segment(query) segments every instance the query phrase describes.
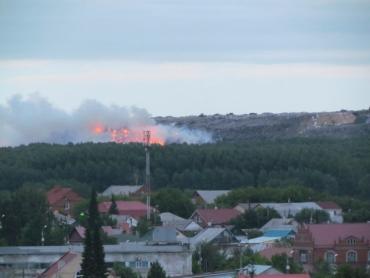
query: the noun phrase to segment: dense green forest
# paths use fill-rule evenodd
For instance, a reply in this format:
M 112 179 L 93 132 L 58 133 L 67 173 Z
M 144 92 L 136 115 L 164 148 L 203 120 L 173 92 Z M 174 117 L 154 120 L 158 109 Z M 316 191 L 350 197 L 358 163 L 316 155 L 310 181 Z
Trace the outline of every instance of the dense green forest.
M 248 186 L 254 187 L 258 186 L 281 187 L 292 185 L 299 185 L 311 188 L 316 191 L 327 192 L 337 195 L 355 196 L 365 199 L 370 199 L 370 138 L 346 139 L 301 139 L 296 139 L 252 141 L 236 144 L 225 143 L 198 145 L 174 144 L 163 146 L 155 145 L 151 146 L 151 160 L 152 182 L 154 188 L 173 187 L 184 189 L 230 189 Z M 59 181 L 68 181 L 85 193 L 89 192 L 89 187 L 94 184 L 100 191 L 112 184 L 143 184 L 145 156 L 142 144 L 85 143 L 63 145 L 33 144 L 26 146 L 0 148 L 0 190 L 13 190 L 25 184 L 50 184 Z

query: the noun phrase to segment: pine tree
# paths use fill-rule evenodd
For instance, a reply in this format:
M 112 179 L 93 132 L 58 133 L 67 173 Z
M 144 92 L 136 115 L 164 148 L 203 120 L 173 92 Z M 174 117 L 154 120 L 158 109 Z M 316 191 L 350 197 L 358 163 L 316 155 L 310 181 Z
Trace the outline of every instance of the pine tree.
M 116 202 L 113 194 L 112 193 L 111 200 L 111 205 L 109 209 L 109 214 L 114 215 L 118 215 L 118 211 Z
M 150 278 L 166 278 L 166 273 L 161 266 L 157 260 L 156 262 L 152 263 L 152 264 L 148 273 L 147 277 Z
M 94 278 L 99 278 L 106 277 L 106 272 L 107 272 L 104 260 L 104 256 L 105 256 L 100 232 L 101 228 L 101 222 L 97 207 L 97 195 L 95 189 L 92 189 L 90 202 L 88 212 L 88 222 L 85 233 L 84 247 L 84 251 L 82 257 L 81 270 L 83 277 Z

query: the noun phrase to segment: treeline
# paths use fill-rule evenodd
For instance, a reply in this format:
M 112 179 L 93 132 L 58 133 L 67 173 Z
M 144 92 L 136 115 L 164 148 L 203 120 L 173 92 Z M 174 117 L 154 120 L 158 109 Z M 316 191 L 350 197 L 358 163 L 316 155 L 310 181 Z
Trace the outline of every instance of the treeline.
M 220 143 L 216 144 L 196 145 L 177 144 L 162 146 L 155 145 L 151 147 L 152 188 L 173 187 L 184 189 L 231 189 L 241 187 L 258 187 L 262 186 L 279 187 L 294 185 L 303 186 L 318 191 L 338 195 L 357 196 L 364 199 L 370 199 L 370 138 L 346 139 L 309 139 L 302 138 L 296 139 L 253 141 L 237 144 Z M 142 184 L 144 177 L 145 156 L 143 147 L 139 144 L 91 143 L 61 145 L 39 144 L 0 149 L 0 190 L 13 190 L 25 184 L 51 184 L 57 181 L 68 181 L 85 193 L 89 192 L 89 187 L 93 185 L 102 190 L 112 184 Z

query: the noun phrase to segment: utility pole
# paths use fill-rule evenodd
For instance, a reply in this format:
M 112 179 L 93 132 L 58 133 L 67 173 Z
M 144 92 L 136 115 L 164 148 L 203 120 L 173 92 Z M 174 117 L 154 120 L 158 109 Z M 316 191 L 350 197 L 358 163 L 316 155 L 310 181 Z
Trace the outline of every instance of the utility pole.
M 150 154 L 149 150 L 150 144 L 150 135 L 151 135 L 149 130 L 145 130 L 147 131 L 144 131 L 144 145 L 146 156 L 146 160 L 145 179 L 145 187 L 147 194 L 146 202 L 147 210 L 147 220 L 150 220 L 150 213 L 151 215 L 150 206 L 150 196 L 151 192 L 150 179 Z

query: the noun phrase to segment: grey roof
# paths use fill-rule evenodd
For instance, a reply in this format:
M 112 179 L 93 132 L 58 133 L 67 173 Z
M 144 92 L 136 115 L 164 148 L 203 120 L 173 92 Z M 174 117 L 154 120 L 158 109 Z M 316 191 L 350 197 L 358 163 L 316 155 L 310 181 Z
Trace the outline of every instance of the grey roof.
M 228 194 L 231 191 L 229 190 L 197 190 L 196 192 L 207 204 L 211 204 L 214 203 L 215 199 L 220 196 Z
M 264 232 L 270 229 L 274 229 L 283 230 L 291 229 L 295 231 L 297 231 L 298 227 L 299 224 L 292 218 L 272 218 L 271 220 L 267 222 L 264 226 L 262 226 L 260 230 Z
M 255 275 L 259 275 L 264 273 L 269 270 L 273 268 L 271 265 L 248 265 L 243 268 L 243 271 L 249 272 L 253 270 Z M 276 274 L 280 273 L 279 271 L 275 270 Z
M 284 217 L 293 216 L 303 209 L 316 209 L 320 210 L 321 208 L 314 202 L 289 202 L 287 203 L 260 203 L 261 206 L 267 208 L 267 207 L 275 209 L 280 215 L 280 216 Z
M 170 212 L 162 212 L 164 213 L 160 213 L 160 218 L 162 223 L 164 223 L 176 221 L 181 221 L 186 220 L 186 219 L 176 215 Z
M 224 231 L 226 230 L 225 228 L 221 228 L 215 227 L 217 228 L 207 228 L 201 231 L 196 235 L 194 237 L 190 238 L 190 244 L 192 245 L 196 245 L 200 244 L 204 242 L 206 243 L 211 241 L 214 239 Z
M 104 249 L 105 253 L 138 253 L 169 252 L 179 252 L 184 251 L 184 246 L 172 244 L 173 245 L 163 245 L 147 244 L 144 242 L 126 242 L 115 245 L 104 245 Z M 83 245 L 66 245 L 64 246 L 28 246 L 6 247 L 0 247 L 0 255 L 19 255 L 42 254 L 63 254 L 69 251 L 72 251 L 81 253 L 83 250 Z
M 164 226 L 172 227 L 178 230 L 179 231 L 198 231 L 202 230 L 202 227 L 191 219 L 185 219 L 181 220 L 177 220 L 164 222 L 163 225 Z
M 142 185 L 111 185 L 105 190 L 101 193 L 102 196 L 121 195 L 127 196 L 136 192 L 140 189 L 141 189 Z

